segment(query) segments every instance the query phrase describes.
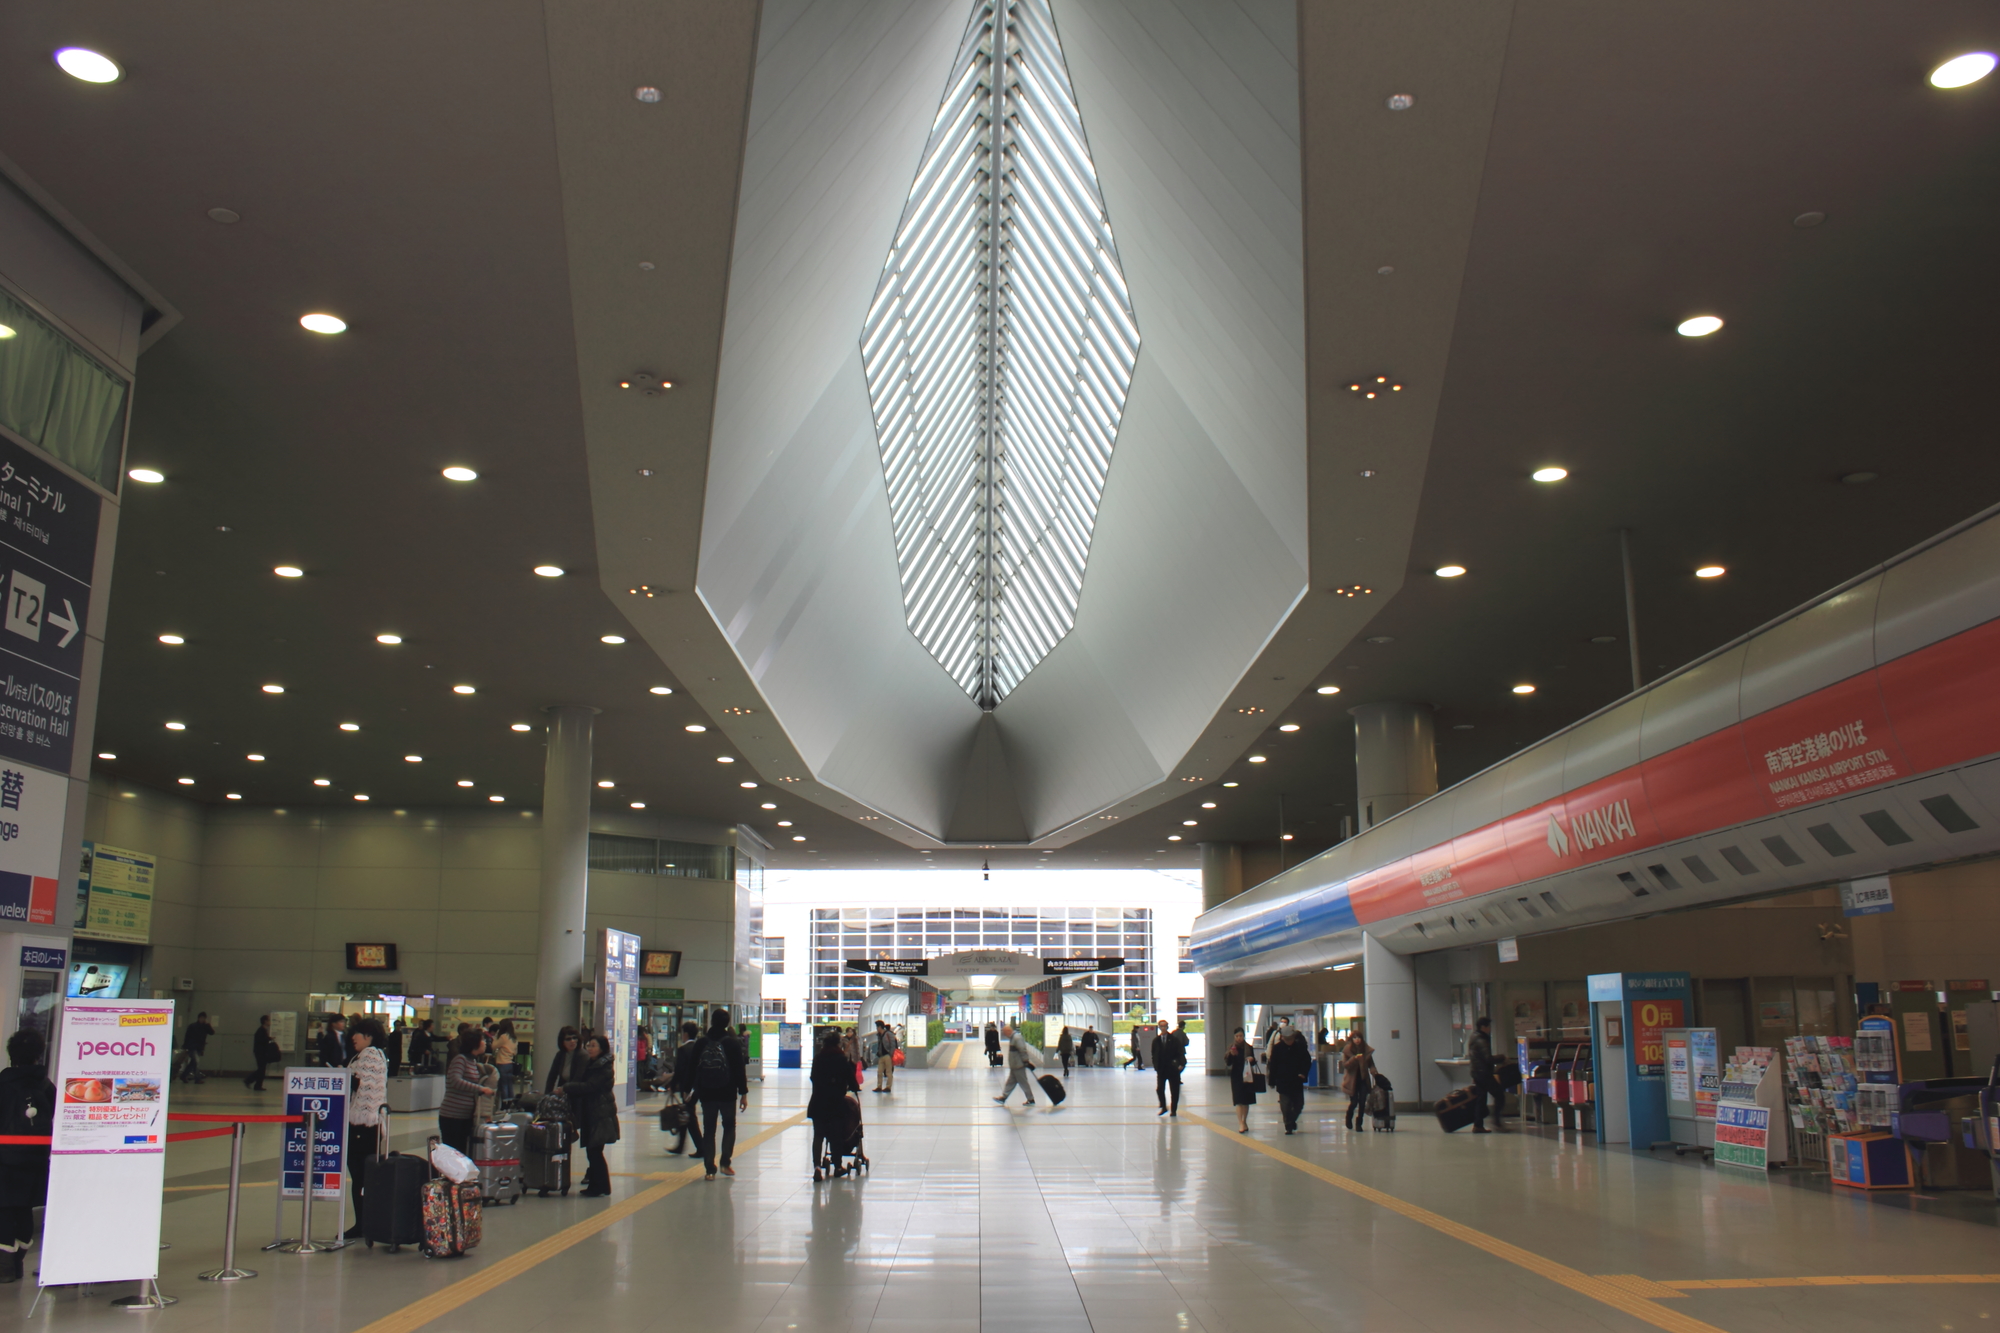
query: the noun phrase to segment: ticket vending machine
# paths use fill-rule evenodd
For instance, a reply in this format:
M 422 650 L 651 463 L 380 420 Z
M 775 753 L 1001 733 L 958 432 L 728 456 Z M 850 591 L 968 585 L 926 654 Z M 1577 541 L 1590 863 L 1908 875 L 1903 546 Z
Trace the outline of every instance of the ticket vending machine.
M 1691 980 L 1687 972 L 1597 974 L 1587 978 L 1587 996 L 1591 1009 L 1593 1057 L 1598 1101 L 1597 1136 L 1599 1143 L 1647 1145 L 1670 1139 L 1666 1090 L 1666 1029 L 1684 1027 L 1691 996 Z

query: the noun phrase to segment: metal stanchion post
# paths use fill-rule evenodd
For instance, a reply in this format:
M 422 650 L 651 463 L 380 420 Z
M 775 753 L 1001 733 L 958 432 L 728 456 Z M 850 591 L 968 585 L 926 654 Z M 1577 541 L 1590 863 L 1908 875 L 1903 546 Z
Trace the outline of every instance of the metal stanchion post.
M 199 1280 L 225 1282 L 254 1278 L 257 1274 L 255 1270 L 239 1269 L 235 1263 L 235 1247 L 238 1219 L 241 1162 L 246 1131 L 245 1123 L 237 1122 L 233 1127 L 229 1184 L 226 1211 L 226 1225 L 222 1268 L 198 1274 Z
M 317 1153 L 317 1133 L 319 1117 L 316 1111 L 305 1112 L 305 1145 L 300 1237 L 277 1247 L 282 1251 L 302 1255 L 320 1253 L 336 1247 L 316 1244 L 312 1237 L 313 1198 L 316 1191 L 315 1172 Z
M 162 1309 L 178 1302 L 178 1298 L 165 1295 L 160 1292 L 156 1278 L 142 1281 L 142 1290 L 137 1294 L 115 1299 L 109 1303 L 114 1307 L 129 1311 Z

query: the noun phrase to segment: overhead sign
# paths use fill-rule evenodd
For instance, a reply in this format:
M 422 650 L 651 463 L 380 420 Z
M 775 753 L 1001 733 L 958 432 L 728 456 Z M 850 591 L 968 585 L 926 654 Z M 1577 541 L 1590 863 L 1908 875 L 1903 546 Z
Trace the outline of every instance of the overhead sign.
M 285 1124 L 281 1162 L 280 1196 L 286 1198 L 302 1198 L 309 1169 L 316 1199 L 341 1198 L 346 1136 L 346 1116 L 350 1076 L 343 1070 L 331 1070 L 321 1067 L 297 1067 L 285 1069 L 285 1115 L 292 1116 L 316 1115 L 310 1165 L 307 1159 L 306 1124 Z
M 1851 917 L 1888 913 L 1894 910 L 1893 896 L 1890 877 L 1880 876 L 1839 883 L 1838 887 L 1844 916 Z
M 170 1068 L 173 1048 L 173 1001 L 65 1000 L 55 1065 L 56 1107 L 39 1284 L 46 1286 L 154 1279 L 158 1272 Z
M 19 964 L 22 969 L 65 971 L 68 965 L 67 948 L 54 943 L 46 944 L 25 944 L 20 945 Z
M 929 960 L 919 959 L 850 959 L 845 960 L 845 970 L 882 975 L 907 976 L 925 976 L 929 974 Z
M 678 976 L 683 954 L 681 950 L 642 950 L 640 956 L 640 972 L 643 977 L 652 978 L 656 977 L 673 978 Z
M 1112 970 L 1122 967 L 1126 960 L 1122 957 L 1096 957 L 1090 958 L 1043 959 L 1043 975 L 1048 976 L 1060 976 L 1079 975 Z
M 635 1105 L 637 1089 L 637 1054 L 636 1007 L 639 997 L 641 938 L 635 934 L 608 928 L 601 931 L 600 992 L 598 998 L 599 1027 L 611 1041 L 614 1055 L 618 1106 L 628 1109 Z
M 685 988 L 672 987 L 640 987 L 637 998 L 644 1002 L 685 1001 Z
M 65 776 L 24 765 L 0 762 L 0 925 L 67 925 L 67 903 L 60 904 L 63 860 L 62 834 L 69 783 Z
M 347 971 L 393 971 L 398 969 L 398 949 L 395 943 L 346 943 Z
M 0 568 L 4 613 L 0 613 L 0 755 L 66 773 L 73 764 L 74 732 L 101 505 L 96 494 L 11 441 L 0 437 Z
M 149 944 L 156 866 L 155 854 L 95 843 L 91 847 L 89 896 L 84 924 L 75 933 L 81 937 L 140 944 Z

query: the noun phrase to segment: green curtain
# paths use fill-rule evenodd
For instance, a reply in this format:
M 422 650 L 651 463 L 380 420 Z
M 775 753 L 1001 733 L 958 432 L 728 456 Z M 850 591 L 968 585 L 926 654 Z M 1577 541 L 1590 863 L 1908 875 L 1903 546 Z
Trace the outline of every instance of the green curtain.
M 100 484 L 114 490 L 128 386 L 8 293 L 0 290 L 0 325 L 11 331 L 11 336 L 0 336 L 0 423 Z

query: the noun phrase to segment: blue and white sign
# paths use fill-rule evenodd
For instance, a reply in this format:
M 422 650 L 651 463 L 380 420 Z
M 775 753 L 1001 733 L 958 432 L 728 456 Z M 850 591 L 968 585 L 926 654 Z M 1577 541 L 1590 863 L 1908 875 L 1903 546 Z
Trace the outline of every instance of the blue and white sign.
M 44 970 L 66 972 L 68 964 L 66 948 L 37 944 L 22 944 L 20 948 L 19 965 L 22 969 Z
M 345 1114 L 351 1076 L 345 1070 L 307 1067 L 285 1070 L 285 1114 L 289 1116 L 318 1116 L 311 1165 L 316 1198 L 341 1198 L 346 1134 Z M 285 1124 L 281 1168 L 280 1197 L 302 1198 L 306 1169 L 306 1124 Z
M 1855 917 L 1893 912 L 1894 906 L 1890 878 L 1884 876 L 1839 883 L 1839 889 L 1844 917 Z

